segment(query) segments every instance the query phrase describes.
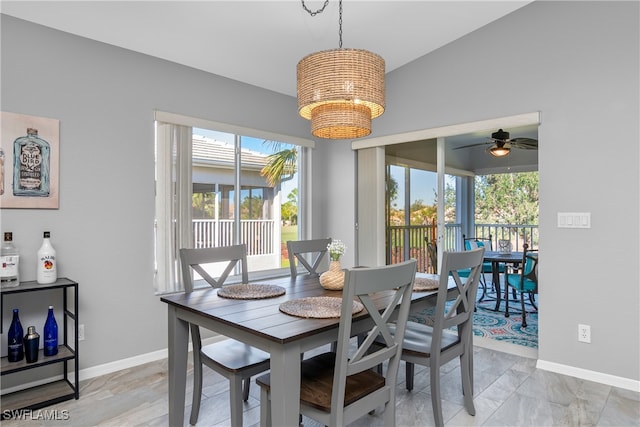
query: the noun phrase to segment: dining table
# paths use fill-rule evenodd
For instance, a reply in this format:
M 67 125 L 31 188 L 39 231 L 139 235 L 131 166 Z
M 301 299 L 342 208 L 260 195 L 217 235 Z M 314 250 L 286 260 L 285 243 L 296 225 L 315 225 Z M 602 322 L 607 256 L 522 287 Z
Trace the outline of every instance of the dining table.
M 501 295 L 501 289 L 499 265 L 500 263 L 518 265 L 522 262 L 523 256 L 523 252 L 511 251 L 512 252 L 490 251 L 485 251 L 484 256 L 484 262 L 491 262 L 492 266 L 492 279 L 493 285 L 496 291 L 496 297 L 495 299 L 496 303 L 494 311 L 498 311 L 502 300 Z M 484 298 L 484 294 L 479 300 L 481 302 Z
M 336 341 L 338 337 L 339 318 L 309 318 L 286 314 L 279 309 L 284 302 L 315 297 L 333 297 L 342 298 L 342 291 L 333 291 L 322 289 L 318 276 L 300 275 L 294 278 L 289 276 L 252 282 L 282 287 L 286 293 L 276 297 L 253 299 L 237 299 L 218 296 L 219 288 L 201 288 L 189 293 L 179 293 L 162 296 L 160 300 L 168 305 L 168 374 L 169 426 L 184 426 L 186 379 L 190 323 L 215 332 L 226 337 L 235 339 L 270 353 L 272 424 L 278 426 L 297 426 L 299 422 L 300 376 L 300 357 L 304 352 Z M 420 310 L 435 305 L 438 289 L 426 291 L 413 291 L 411 311 Z M 352 334 L 356 336 L 369 330 L 373 324 L 367 312 L 363 311 L 354 315 Z M 381 309 L 392 299 L 393 291 L 378 292 L 375 299 L 377 305 Z

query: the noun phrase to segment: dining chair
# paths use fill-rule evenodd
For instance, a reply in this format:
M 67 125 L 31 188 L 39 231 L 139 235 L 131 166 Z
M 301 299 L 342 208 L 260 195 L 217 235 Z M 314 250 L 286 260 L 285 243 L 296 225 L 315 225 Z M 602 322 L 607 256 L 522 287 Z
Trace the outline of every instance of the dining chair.
M 401 358 L 406 363 L 406 387 L 410 392 L 414 386 L 414 365 L 419 364 L 429 368 L 430 384 L 430 391 L 435 422 L 436 426 L 444 426 L 441 401 L 440 378 L 440 367 L 456 358 L 460 358 L 460 365 L 465 408 L 470 415 L 476 415 L 473 400 L 473 315 L 478 284 L 485 249 L 481 247 L 470 251 L 454 252 L 444 251 L 441 271 L 446 274 L 440 274 L 435 312 L 434 325 L 430 326 L 411 321 L 407 322 Z M 468 277 L 462 277 L 458 271 L 467 269 L 471 272 Z M 448 329 L 456 327 L 456 334 Z
M 531 305 L 537 310 L 534 297 L 538 292 L 538 251 L 533 249 L 529 249 L 528 244 L 523 244 L 523 255 L 522 262 L 518 269 L 507 269 L 505 276 L 505 317 L 509 317 L 509 289 L 516 291 L 520 294 L 521 307 L 522 313 L 522 328 L 527 327 L 526 318 L 526 313 L 524 298 L 524 293 L 528 294 Z
M 327 246 L 332 242 L 332 238 L 325 238 L 321 239 L 306 240 L 292 241 L 287 241 L 287 246 L 291 275 L 294 279 L 298 273 L 298 267 L 296 264 L 296 258 L 299 264 L 303 265 L 311 276 L 317 276 L 328 268 L 328 250 Z
M 484 247 L 486 251 L 493 251 L 493 247 L 492 243 L 493 241 L 491 233 L 486 237 L 467 237 L 463 233 L 463 241 L 465 250 L 471 250 L 480 247 Z M 493 264 L 490 262 L 483 262 L 482 273 L 480 276 L 480 283 L 482 286 L 483 294 L 479 301 L 482 301 L 486 295 L 487 291 L 487 285 L 485 277 L 485 274 L 489 273 L 493 274 Z M 498 273 L 504 273 L 505 266 L 501 264 L 498 264 Z
M 344 426 L 384 405 L 384 425 L 389 426 L 395 425 L 395 410 L 396 385 L 402 341 L 410 307 L 412 290 L 416 269 L 416 260 L 409 260 L 402 263 L 380 267 L 362 268 L 346 270 L 344 288 L 342 292 L 342 306 L 339 324 L 337 352 L 324 352 L 301 362 L 300 407 L 301 413 L 327 426 Z M 354 299 L 360 300 L 374 324 L 363 340 L 356 345 L 351 345 L 352 324 L 355 319 L 351 312 Z M 266 373 L 255 380 L 261 387 L 261 426 L 271 426 L 270 376 Z M 382 291 L 392 291 L 392 296 L 383 310 L 378 310 L 374 303 Z M 385 361 L 389 363 L 386 375 L 381 375 L 372 368 Z M 390 331 L 390 320 L 396 313 L 395 334 Z M 372 346 L 378 336 L 380 345 Z
M 233 339 L 228 339 L 204 346 L 202 344 L 199 326 L 195 324 L 190 324 L 193 347 L 194 375 L 194 385 L 190 424 L 195 425 L 198 419 L 202 395 L 203 365 L 207 366 L 228 379 L 230 384 L 230 414 L 232 426 L 242 426 L 243 402 L 248 400 L 251 377 L 270 369 L 269 354 L 263 351 Z M 193 249 L 180 249 L 180 256 L 185 293 L 191 293 L 194 288 L 193 271 L 197 272 L 206 282 L 214 288 L 220 288 L 239 262 L 241 267 L 242 283 L 248 283 L 246 244 L 222 247 Z M 223 272 L 215 279 L 205 268 L 205 264 L 229 262 Z

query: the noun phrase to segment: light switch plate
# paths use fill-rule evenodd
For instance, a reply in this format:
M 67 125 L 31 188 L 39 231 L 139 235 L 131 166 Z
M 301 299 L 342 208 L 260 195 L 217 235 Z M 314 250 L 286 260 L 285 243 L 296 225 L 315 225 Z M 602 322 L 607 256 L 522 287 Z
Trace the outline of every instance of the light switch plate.
M 558 228 L 591 228 L 591 216 L 590 212 L 584 212 L 580 213 L 572 212 L 558 212 L 558 217 L 557 224 Z

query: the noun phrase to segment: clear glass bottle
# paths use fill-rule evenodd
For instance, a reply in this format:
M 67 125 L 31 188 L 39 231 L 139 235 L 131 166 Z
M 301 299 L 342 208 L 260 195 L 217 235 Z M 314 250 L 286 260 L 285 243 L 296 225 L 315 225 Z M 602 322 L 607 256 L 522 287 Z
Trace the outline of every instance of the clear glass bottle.
M 56 252 L 50 241 L 50 232 L 45 231 L 43 237 L 43 242 L 37 253 L 37 283 L 44 284 L 54 283 L 57 279 L 57 269 Z
M 5 232 L 3 242 L 0 248 L 0 284 L 2 288 L 9 287 L 14 287 L 19 285 L 19 253 L 12 240 L 12 232 Z
M 38 359 L 38 355 L 40 335 L 36 331 L 34 326 L 29 326 L 26 334 L 24 338 L 24 349 L 26 361 L 28 363 L 35 363 Z
M 16 362 L 20 361 L 24 358 L 23 337 L 23 329 L 19 317 L 19 309 L 15 308 L 13 310 L 13 318 L 8 331 L 8 362 Z
M 33 128 L 27 128 L 27 135 L 16 139 L 14 142 L 14 160 L 13 183 L 13 196 L 48 197 L 50 192 L 50 180 L 49 176 L 50 168 L 50 146 L 48 142 L 38 137 L 38 130 Z
M 54 316 L 53 306 L 49 306 L 47 318 L 44 327 L 43 331 L 44 335 L 44 345 L 43 352 L 44 356 L 52 356 L 58 353 L 58 328 L 57 323 Z

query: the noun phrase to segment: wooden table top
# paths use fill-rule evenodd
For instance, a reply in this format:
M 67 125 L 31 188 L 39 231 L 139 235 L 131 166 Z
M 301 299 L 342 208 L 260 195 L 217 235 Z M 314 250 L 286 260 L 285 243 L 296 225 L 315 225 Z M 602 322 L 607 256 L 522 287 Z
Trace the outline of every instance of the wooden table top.
M 261 337 L 280 344 L 304 338 L 317 333 L 337 328 L 339 324 L 339 318 L 321 319 L 314 318 L 308 319 L 285 314 L 279 310 L 280 304 L 286 301 L 307 297 L 320 296 L 342 297 L 342 291 L 329 291 L 321 287 L 318 277 L 310 277 L 306 275 L 299 275 L 294 279 L 287 277 L 259 280 L 251 283 L 262 283 L 283 286 L 287 290 L 284 295 L 272 298 L 245 300 L 224 298 L 217 295 L 218 289 L 210 288 L 198 289 L 189 294 L 183 293 L 162 296 L 161 301 L 176 307 Z M 436 290 L 427 292 L 414 292 L 412 299 L 417 302 L 432 298 L 435 302 Z M 378 300 L 381 307 L 390 300 L 392 292 L 381 293 Z M 368 319 L 368 313 L 364 310 L 354 316 Z

